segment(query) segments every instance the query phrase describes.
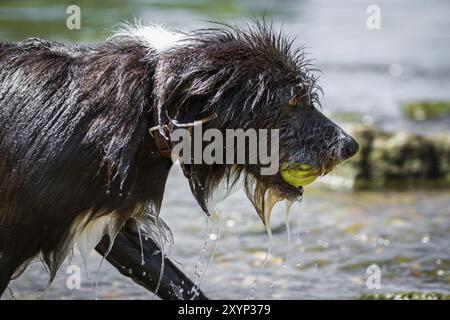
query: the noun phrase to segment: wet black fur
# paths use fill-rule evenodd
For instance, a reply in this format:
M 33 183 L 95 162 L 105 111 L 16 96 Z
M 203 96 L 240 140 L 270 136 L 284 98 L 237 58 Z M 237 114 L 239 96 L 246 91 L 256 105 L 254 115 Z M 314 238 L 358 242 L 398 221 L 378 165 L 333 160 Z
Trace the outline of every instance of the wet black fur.
M 187 122 L 215 113 L 219 116 L 205 126 L 220 128 L 280 128 L 281 160 L 309 163 L 321 173 L 326 173 L 343 158 L 341 130 L 317 110 L 318 88 L 302 49 L 292 49 L 292 43 L 265 23 L 257 22 L 244 29 L 225 26 L 193 32 L 179 45 L 161 53 L 152 50 L 132 36 L 121 35 L 99 44 L 89 46 L 71 45 L 32 39 L 17 43 L 0 43 L 0 294 L 11 277 L 41 252 L 52 278 L 65 257 L 74 237 L 72 225 L 84 215 L 88 216 L 86 222 L 107 214 L 117 216 L 116 231 L 131 217 L 143 222 L 145 215 L 156 216 L 159 211 L 167 178 L 172 162 L 167 158 L 158 158 L 153 140 L 148 131 L 149 127 L 171 125 L 171 119 Z M 184 170 L 199 204 L 207 212 L 207 201 L 221 180 L 229 178 L 232 184 L 241 174 L 255 178 L 260 186 L 255 186 L 253 178 L 247 185 L 247 192 L 260 211 L 261 196 L 267 188 L 273 188 L 290 198 L 298 196 L 299 190 L 283 182 L 278 175 L 265 177 L 259 175 L 258 165 L 233 168 L 219 165 L 183 165 Z M 286 103 L 294 96 L 298 96 L 302 104 L 294 108 Z

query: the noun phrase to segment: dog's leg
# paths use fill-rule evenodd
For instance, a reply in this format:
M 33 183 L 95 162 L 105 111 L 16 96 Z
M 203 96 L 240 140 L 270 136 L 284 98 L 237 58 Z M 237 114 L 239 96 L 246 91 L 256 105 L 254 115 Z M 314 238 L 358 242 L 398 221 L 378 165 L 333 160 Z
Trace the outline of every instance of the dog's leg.
M 162 257 L 161 249 L 151 238 L 140 239 L 138 231 L 133 229 L 131 224 L 127 224 L 118 234 L 114 240 L 114 244 L 109 252 L 110 240 L 106 235 L 97 246 L 96 249 L 100 254 L 105 255 L 107 260 L 122 274 L 130 278 L 140 285 L 153 292 L 155 292 L 160 277 Z M 160 298 L 172 300 L 181 299 L 188 299 L 205 300 L 207 298 L 184 273 L 177 268 L 168 258 L 164 257 L 164 268 L 159 288 L 157 294 Z M 142 253 L 144 258 L 144 264 L 142 264 Z M 141 240 L 142 242 L 142 251 L 141 250 Z

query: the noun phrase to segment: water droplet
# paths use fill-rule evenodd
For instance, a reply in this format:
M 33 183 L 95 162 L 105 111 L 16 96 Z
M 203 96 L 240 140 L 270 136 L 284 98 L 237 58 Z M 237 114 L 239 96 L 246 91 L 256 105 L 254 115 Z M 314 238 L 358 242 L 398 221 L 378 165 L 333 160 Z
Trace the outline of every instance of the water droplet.
M 235 226 L 235 221 L 231 219 L 230 219 L 226 221 L 226 225 L 231 228 Z
M 217 240 L 218 237 L 217 234 L 213 233 L 212 232 L 209 236 L 210 240 Z

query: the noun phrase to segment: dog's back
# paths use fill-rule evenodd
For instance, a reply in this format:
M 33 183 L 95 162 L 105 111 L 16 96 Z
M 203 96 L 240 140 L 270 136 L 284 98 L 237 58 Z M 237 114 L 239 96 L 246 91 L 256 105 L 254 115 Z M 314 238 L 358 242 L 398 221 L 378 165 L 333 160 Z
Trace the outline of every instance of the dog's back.
M 143 63 L 144 49 L 136 43 L 124 41 L 90 46 L 67 46 L 60 43 L 31 39 L 17 44 L 9 43 L 0 43 L 0 271 L 0 294 L 18 267 L 41 252 L 53 275 L 64 258 L 73 236 L 92 220 L 115 213 L 118 227 L 144 201 L 142 189 L 148 188 L 140 179 L 147 175 L 145 166 L 136 166 L 141 152 L 150 152 L 142 149 L 142 138 L 152 116 L 151 94 L 154 65 L 151 60 Z

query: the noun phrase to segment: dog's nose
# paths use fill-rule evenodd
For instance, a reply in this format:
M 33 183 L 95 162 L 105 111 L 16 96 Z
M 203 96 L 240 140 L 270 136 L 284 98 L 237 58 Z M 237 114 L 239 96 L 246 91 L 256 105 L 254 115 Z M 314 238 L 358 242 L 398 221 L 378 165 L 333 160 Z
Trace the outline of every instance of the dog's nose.
M 342 152 L 342 155 L 344 159 L 347 159 L 351 157 L 357 153 L 359 149 L 359 146 L 355 139 L 350 136 L 347 136 L 344 140 L 344 144 Z

